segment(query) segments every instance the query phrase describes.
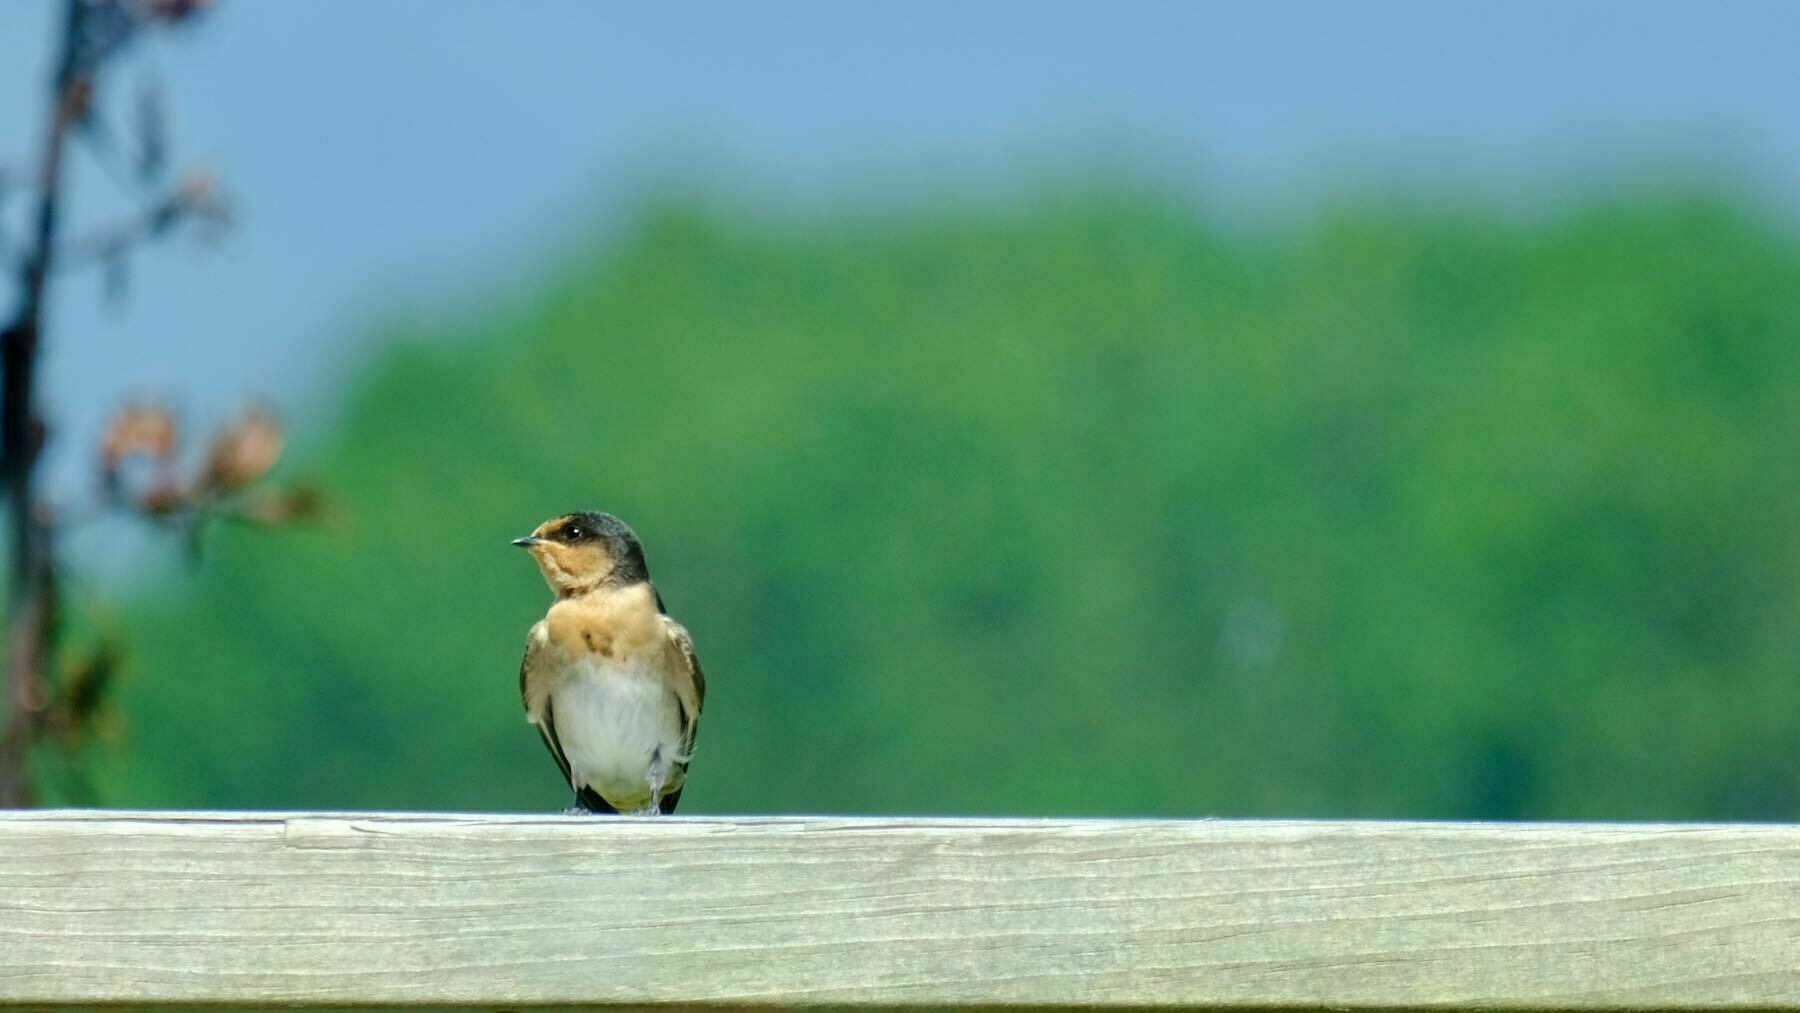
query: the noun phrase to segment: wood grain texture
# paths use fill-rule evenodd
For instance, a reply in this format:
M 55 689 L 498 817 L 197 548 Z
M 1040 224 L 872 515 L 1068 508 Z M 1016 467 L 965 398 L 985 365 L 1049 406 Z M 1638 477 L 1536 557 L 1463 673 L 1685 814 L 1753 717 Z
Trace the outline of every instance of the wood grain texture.
M 1800 1008 L 1800 826 L 1406 824 L 1315 822 L 620 818 L 44 811 L 0 815 L 0 1005 L 170 1004 L 411 1006 L 684 1005 L 1407 1007 L 1610 1009 Z

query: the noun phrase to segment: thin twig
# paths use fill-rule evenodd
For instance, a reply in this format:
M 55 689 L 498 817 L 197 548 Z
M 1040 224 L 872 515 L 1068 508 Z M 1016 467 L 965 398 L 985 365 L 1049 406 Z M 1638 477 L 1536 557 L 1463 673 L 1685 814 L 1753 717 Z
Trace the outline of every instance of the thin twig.
M 132 217 L 73 238 L 59 245 L 55 259 L 57 271 L 71 270 L 96 263 L 105 263 L 126 253 L 136 246 L 168 234 L 184 222 L 193 221 L 222 224 L 229 220 L 229 207 L 218 196 L 208 176 L 192 176 L 178 188 Z

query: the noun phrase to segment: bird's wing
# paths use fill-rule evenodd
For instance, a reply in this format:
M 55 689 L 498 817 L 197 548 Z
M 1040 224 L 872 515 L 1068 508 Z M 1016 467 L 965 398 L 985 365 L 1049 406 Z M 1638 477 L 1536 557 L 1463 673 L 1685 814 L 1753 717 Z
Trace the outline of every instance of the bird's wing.
M 530 629 L 519 671 L 519 689 L 528 720 L 534 724 L 539 724 L 549 715 L 549 694 L 552 687 L 550 675 L 543 667 L 543 650 L 548 641 L 548 623 L 541 619 Z
M 697 727 L 705 693 L 704 674 L 689 634 L 680 624 L 665 615 L 660 617 L 664 632 L 671 686 L 680 703 L 684 751 L 691 754 L 697 734 Z
M 681 717 L 683 757 L 678 765 L 685 781 L 685 773 L 692 754 L 697 736 L 698 721 L 705 694 L 704 675 L 691 639 L 685 628 L 665 614 L 658 617 L 663 628 L 666 670 L 669 674 L 671 688 L 677 698 Z M 684 786 L 662 797 L 659 807 L 664 814 L 673 814 L 680 800 Z
M 561 746 L 555 727 L 554 712 L 549 699 L 552 680 L 543 663 L 543 647 L 548 638 L 546 623 L 541 621 L 534 625 L 529 635 L 519 674 L 519 688 L 528 719 L 537 728 L 546 747 L 562 774 L 563 783 L 575 787 L 578 802 L 590 811 L 600 813 L 612 813 L 617 811 L 587 785 L 573 786 L 571 767 Z

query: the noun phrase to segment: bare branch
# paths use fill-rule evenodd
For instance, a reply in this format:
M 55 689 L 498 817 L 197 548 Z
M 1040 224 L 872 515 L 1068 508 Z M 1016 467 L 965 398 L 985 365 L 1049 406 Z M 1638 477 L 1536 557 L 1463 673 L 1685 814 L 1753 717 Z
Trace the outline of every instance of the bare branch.
M 71 264 L 99 258 L 120 278 L 126 252 L 183 224 L 222 225 L 230 215 L 211 178 L 196 174 L 128 222 L 69 242 L 59 238 L 68 143 L 79 128 L 105 144 L 104 125 L 94 116 L 95 83 L 104 65 L 126 49 L 147 27 L 185 23 L 210 5 L 204 0 L 64 0 L 49 119 L 37 158 L 29 232 L 16 256 L 17 305 L 0 331 L 0 488 L 9 509 L 10 540 L 4 686 L 0 696 L 0 808 L 31 805 L 30 747 L 35 735 L 57 722 L 88 721 L 98 709 L 97 698 L 110 683 L 111 661 L 103 658 L 83 669 L 51 671 L 58 634 L 58 588 L 53 519 L 37 498 L 37 470 L 46 430 L 37 410 L 35 389 L 47 287 L 61 260 Z M 138 121 L 139 172 L 147 178 L 160 170 L 164 158 L 160 101 L 140 102 Z M 139 507 L 155 506 L 154 497 Z
M 65 0 L 63 33 L 53 93 L 53 109 L 39 158 L 37 198 L 31 237 L 19 269 L 19 306 L 0 336 L 0 479 L 12 517 L 6 661 L 6 720 L 0 728 L 0 807 L 22 807 L 31 804 L 32 790 L 28 766 L 30 733 L 43 700 L 43 681 L 54 624 L 54 586 L 49 527 L 37 508 L 35 479 L 42 427 L 35 410 L 35 379 L 45 290 L 56 252 L 54 242 L 60 210 L 65 151 L 69 129 L 84 113 L 90 100 L 96 26 L 87 16 L 107 8 L 76 0 Z

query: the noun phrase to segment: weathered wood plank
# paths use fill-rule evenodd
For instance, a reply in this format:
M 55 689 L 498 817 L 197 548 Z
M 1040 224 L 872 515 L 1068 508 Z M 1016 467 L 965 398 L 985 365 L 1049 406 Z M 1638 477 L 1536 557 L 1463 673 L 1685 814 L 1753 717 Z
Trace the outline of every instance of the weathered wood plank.
M 0 1004 L 484 1006 L 655 1004 L 1035 1005 L 1641 1009 L 1756 1007 L 1800 1009 L 1800 827 L 701 818 L 625 819 L 377 814 L 167 814 L 46 811 L 0 815 Z

